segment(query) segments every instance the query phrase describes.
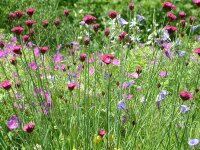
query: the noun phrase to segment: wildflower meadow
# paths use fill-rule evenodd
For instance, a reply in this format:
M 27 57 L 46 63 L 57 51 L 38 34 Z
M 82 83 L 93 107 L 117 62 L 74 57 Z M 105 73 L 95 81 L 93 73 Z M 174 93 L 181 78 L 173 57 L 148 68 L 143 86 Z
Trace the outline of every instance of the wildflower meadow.
M 167 1 L 159 0 L 70 0 L 0 0 L 0 7 L 0 142 L 0 150 L 191 150 L 200 150 L 200 0 L 173 0 Z

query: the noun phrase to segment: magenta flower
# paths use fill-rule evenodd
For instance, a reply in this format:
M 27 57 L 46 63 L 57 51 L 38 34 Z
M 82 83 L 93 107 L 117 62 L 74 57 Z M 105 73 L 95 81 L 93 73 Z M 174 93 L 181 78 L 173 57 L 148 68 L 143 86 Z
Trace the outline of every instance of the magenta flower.
M 32 62 L 28 63 L 28 65 L 31 69 L 36 70 L 37 68 L 37 63 L 35 62 Z
M 97 23 L 95 24 L 93 24 L 93 29 L 96 33 L 98 30 L 99 24 Z
M 118 14 L 116 10 L 109 10 L 111 11 L 107 11 L 109 12 L 107 13 L 110 18 L 112 19 L 116 18 L 117 14 Z
M 174 5 L 172 4 L 174 3 L 168 2 L 163 2 L 162 4 L 161 2 L 161 6 L 166 10 L 169 11 L 177 7 Z
M 192 0 L 192 2 L 198 6 L 200 6 L 200 0 Z
M 193 98 L 193 97 L 192 93 L 186 90 L 183 90 L 179 92 L 179 95 L 181 99 L 185 101 L 190 99 Z
M 15 27 L 14 27 L 10 30 L 13 32 L 15 32 L 15 34 L 20 35 L 21 33 L 21 32 L 25 29 L 19 26 Z
M 194 49 L 194 52 L 200 56 L 200 47 L 198 47 Z
M 167 74 L 167 72 L 165 71 L 160 71 L 159 74 L 161 77 L 165 77 Z
M 169 34 L 174 33 L 177 29 L 175 26 L 167 25 L 164 27 L 168 32 Z
M 100 129 L 98 132 L 98 136 L 99 134 L 102 138 L 104 136 L 106 132 L 105 131 L 104 129 Z
M 127 35 L 128 34 L 124 31 L 122 31 L 118 36 L 118 40 L 120 41 L 124 39 L 125 39 L 125 38 Z
M 89 24 L 93 23 L 96 19 L 94 16 L 90 15 L 87 15 L 83 17 L 83 21 L 87 24 Z
M 23 14 L 23 11 L 19 10 L 17 10 L 14 12 L 17 18 L 21 18 Z
M 21 52 L 20 49 L 21 51 L 21 45 L 16 45 L 18 46 L 14 46 L 12 49 L 12 50 L 15 54 L 19 54 L 20 56 Z
M 134 9 L 134 3 L 132 2 L 130 2 L 128 6 L 131 11 Z
M 86 53 L 82 52 L 81 53 L 79 57 L 79 59 L 82 63 L 83 62 L 85 61 L 87 57 Z
M 0 83 L 0 87 L 4 88 L 5 90 L 9 90 L 11 88 L 11 84 L 10 80 L 5 80 L 1 82 Z
M 62 60 L 63 56 L 62 54 L 56 53 L 53 58 L 52 61 L 58 63 L 56 62 L 60 62 Z
M 68 88 L 68 90 L 73 91 L 74 89 L 77 85 L 76 83 L 69 83 L 66 85 Z
M 195 16 L 190 16 L 189 19 L 189 21 L 191 24 L 195 22 L 196 18 Z
M 35 20 L 26 20 L 25 22 L 28 27 L 31 28 L 35 22 L 33 21 Z
M 68 16 L 69 14 L 69 10 L 68 9 L 64 9 L 63 13 L 64 13 L 65 16 Z
M 35 126 L 35 123 L 31 122 L 30 122 L 26 124 L 25 124 L 22 129 L 27 132 L 30 133 L 34 130 Z
M 177 17 L 172 13 L 167 13 L 167 18 L 168 16 L 169 21 L 175 20 Z
M 104 63 L 108 64 L 112 63 L 113 59 L 114 59 L 114 55 L 110 54 L 104 54 L 104 56 L 103 54 L 101 58 Z
M 187 15 L 186 14 L 184 11 L 180 11 L 179 14 L 180 17 L 183 18 Z
M 27 7 L 26 12 L 29 17 L 33 17 L 32 16 L 35 11 L 35 9 L 33 8 L 28 8 Z
M 47 46 L 42 46 L 44 47 L 39 47 L 39 51 L 41 54 L 45 54 L 46 52 L 47 50 L 48 52 L 49 47 Z
M 7 127 L 11 130 L 16 129 L 19 125 L 19 120 L 16 115 L 11 115 L 9 119 L 6 124 Z

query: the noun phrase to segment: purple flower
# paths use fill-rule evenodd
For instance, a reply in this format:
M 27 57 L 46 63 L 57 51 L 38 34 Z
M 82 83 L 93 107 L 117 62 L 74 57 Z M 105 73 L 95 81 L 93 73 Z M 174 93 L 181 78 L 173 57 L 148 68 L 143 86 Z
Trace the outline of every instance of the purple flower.
M 15 129 L 19 126 L 19 120 L 16 115 L 11 115 L 9 119 L 6 124 L 6 125 L 10 130 Z
M 119 102 L 117 105 L 118 108 L 121 109 L 125 109 L 126 107 L 126 105 L 124 101 L 122 100 L 120 101 Z
M 94 67 L 90 67 L 89 69 L 89 73 L 92 74 L 96 71 L 95 70 Z
M 118 65 L 120 63 L 118 59 L 113 59 L 112 64 L 114 65 Z
M 137 15 L 136 17 L 138 21 L 139 22 L 140 22 L 145 19 L 145 17 L 141 15 Z
M 179 50 L 177 52 L 178 57 L 179 56 L 181 56 L 185 54 L 187 52 Z
M 117 18 L 119 24 L 123 26 L 124 25 L 128 24 L 128 23 L 125 19 L 121 18 Z
M 86 21 L 81 21 L 79 24 L 83 26 L 88 25 L 84 22 Z
M 37 68 L 37 63 L 35 62 L 32 62 L 28 63 L 28 65 L 31 69 L 36 70 Z
M 183 113 L 184 113 L 190 110 L 190 108 L 185 105 L 180 105 L 180 112 Z
M 194 38 L 197 40 L 200 40 L 200 35 L 198 35 Z
M 199 27 L 199 25 L 195 25 L 197 26 L 192 26 L 191 30 L 194 31 L 198 29 Z
M 169 92 L 165 90 L 161 90 L 157 96 L 156 98 L 156 102 L 158 102 L 164 99 L 165 97 L 168 93 Z
M 52 60 L 54 62 L 60 62 L 62 59 L 63 55 L 58 53 L 56 54 L 55 54 Z
M 194 146 L 199 144 L 200 140 L 199 142 L 199 139 L 195 138 L 193 138 L 189 140 L 188 143 L 190 146 Z
M 129 100 L 133 97 L 133 95 L 129 93 L 127 94 L 122 94 L 122 97 Z

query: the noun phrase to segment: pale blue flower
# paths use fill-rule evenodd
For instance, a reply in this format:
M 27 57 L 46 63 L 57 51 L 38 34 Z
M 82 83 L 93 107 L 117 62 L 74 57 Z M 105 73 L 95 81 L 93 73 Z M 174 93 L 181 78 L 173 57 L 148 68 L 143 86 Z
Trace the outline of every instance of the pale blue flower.
M 123 26 L 123 25 L 127 25 L 128 23 L 125 19 L 121 18 L 117 18 L 119 24 Z
M 124 101 L 122 100 L 120 101 L 119 102 L 117 105 L 118 108 L 121 109 L 125 109 L 126 107 L 126 105 Z
M 190 146 L 194 146 L 199 144 L 200 140 L 199 142 L 199 139 L 195 138 L 193 138 L 189 140 L 188 143 Z

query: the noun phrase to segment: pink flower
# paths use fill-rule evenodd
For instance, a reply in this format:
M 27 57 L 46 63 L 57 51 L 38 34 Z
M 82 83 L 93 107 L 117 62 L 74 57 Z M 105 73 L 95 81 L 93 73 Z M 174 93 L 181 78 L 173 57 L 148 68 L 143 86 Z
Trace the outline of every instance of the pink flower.
M 14 46 L 12 49 L 12 51 L 16 54 L 22 55 L 21 54 L 21 45 L 16 45 L 18 46 Z
M 167 25 L 164 27 L 168 32 L 169 34 L 170 32 L 170 34 L 175 32 L 177 29 L 175 26 Z
M 21 18 L 22 14 L 23 16 L 23 11 L 19 10 L 17 10 L 13 13 L 15 13 L 17 18 Z
M 163 6 L 164 9 L 168 11 L 172 10 L 173 9 L 177 7 L 170 2 L 164 2 L 160 5 Z
M 196 18 L 195 16 L 190 16 L 189 19 L 189 21 L 191 24 L 195 22 Z
M 127 35 L 128 34 L 124 31 L 122 31 L 118 36 L 118 40 L 120 41 L 124 39 L 125 39 L 125 38 Z
M 56 53 L 53 58 L 52 61 L 58 63 L 56 62 L 60 62 L 62 60 L 63 56 L 62 54 Z
M 192 0 L 192 2 L 198 6 L 200 6 L 200 0 Z
M 87 57 L 86 53 L 82 52 L 81 53 L 79 59 L 82 63 L 83 62 L 85 61 Z
M 48 52 L 49 47 L 47 46 L 42 46 L 44 47 L 39 47 L 39 51 L 41 54 L 45 54 L 46 52 L 47 50 Z
M 11 19 L 15 19 L 16 18 L 16 14 L 14 12 L 10 12 L 9 15 L 10 20 Z
M 42 26 L 45 28 L 47 28 L 48 24 L 48 21 L 46 20 L 42 20 Z
M 168 16 L 169 21 L 175 20 L 177 17 L 172 13 L 167 13 L 167 18 Z
M 5 80 L 1 82 L 0 83 L 0 87 L 5 88 L 3 89 L 9 90 L 11 88 L 11 84 L 10 80 Z
M 107 36 L 110 34 L 110 29 L 109 28 L 105 28 L 104 31 L 104 35 Z
M 89 24 L 93 23 L 96 19 L 94 16 L 90 15 L 87 15 L 83 17 L 83 21 L 87 24 Z
M 30 133 L 34 130 L 35 126 L 35 123 L 31 122 L 27 123 L 26 125 L 24 125 L 22 129 L 27 132 Z
M 35 9 L 33 8 L 28 8 L 27 7 L 26 12 L 29 17 L 33 17 L 32 16 L 35 11 Z
M 15 32 L 15 34 L 20 35 L 21 33 L 21 32 L 25 29 L 19 26 L 15 26 L 17 27 L 14 27 L 10 30 L 13 32 Z
M 129 77 L 133 77 L 137 79 L 139 76 L 137 72 L 131 72 L 133 73 L 128 73 L 127 77 L 128 76 Z
M 115 65 L 119 65 L 119 63 L 120 63 L 118 59 L 113 59 L 112 64 Z
M 109 12 L 107 13 L 110 18 L 112 19 L 116 18 L 117 14 L 118 14 L 116 10 L 109 10 L 111 11 L 107 11 Z
M 114 58 L 114 55 L 110 54 L 105 54 L 101 56 L 102 61 L 107 64 L 113 63 L 112 62 Z
M 200 56 L 200 47 L 196 47 L 198 48 L 195 48 L 194 52 Z
M 181 99 L 185 101 L 186 100 L 188 100 L 192 98 L 193 97 L 192 93 L 186 90 L 183 90 L 179 92 L 179 97 L 180 95 Z
M 65 16 L 68 16 L 69 14 L 69 10 L 68 9 L 64 9 L 63 13 L 64 13 Z
M 35 62 L 32 62 L 28 63 L 28 65 L 31 69 L 36 70 L 37 68 L 37 63 Z
M 179 14 L 180 17 L 183 18 L 187 15 L 186 14 L 184 11 L 180 11 Z
M 24 42 L 28 42 L 30 39 L 29 35 L 26 34 L 22 36 L 22 38 Z
M 128 6 L 131 11 L 134 9 L 134 3 L 132 2 L 130 2 Z
M 77 85 L 76 83 L 69 83 L 67 84 L 68 90 L 73 91 L 74 89 Z
M 59 18 L 55 18 L 54 21 L 54 25 L 57 26 L 60 24 L 60 19 Z
M 32 20 L 26 20 L 25 22 L 28 27 L 31 28 L 35 22 Z
M 85 36 L 83 40 L 85 45 L 87 46 L 89 44 L 90 40 L 88 36 Z
M 98 136 L 99 134 L 102 138 L 105 134 L 105 130 L 104 129 L 100 129 L 98 132 Z
M 180 20 L 180 24 L 183 26 L 185 26 L 185 22 L 187 21 L 184 20 Z
M 159 74 L 161 77 L 165 77 L 167 74 L 167 72 L 165 71 L 160 71 Z
M 96 71 L 95 70 L 94 67 L 90 67 L 89 69 L 89 73 L 92 74 Z
M 97 23 L 98 24 L 93 24 L 93 29 L 96 33 L 98 30 L 99 24 Z

